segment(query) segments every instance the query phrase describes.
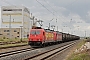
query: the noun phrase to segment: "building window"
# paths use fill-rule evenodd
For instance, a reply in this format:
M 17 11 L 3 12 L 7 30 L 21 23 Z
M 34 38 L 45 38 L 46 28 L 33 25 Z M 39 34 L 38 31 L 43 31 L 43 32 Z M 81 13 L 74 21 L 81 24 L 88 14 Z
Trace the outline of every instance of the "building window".
M 15 29 L 14 32 L 17 32 Z
M 9 33 L 6 34 L 9 35 Z
M 3 23 L 3 18 L 2 21 Z
M 17 37 L 19 37 L 18 35 Z
M 0 34 L 0 35 L 4 35 L 2 34 Z
M 10 30 L 7 30 L 7 32 L 10 32 Z
M 24 37 L 26 37 L 25 34 Z
M 22 11 L 22 9 L 3 9 L 3 11 Z
M 12 11 L 12 9 L 3 9 L 3 11 Z
M 4 30 L 5 33 L 7 30 Z
M 14 18 L 13 21 L 14 23 Z
M 19 34 L 19 32 L 16 33 Z

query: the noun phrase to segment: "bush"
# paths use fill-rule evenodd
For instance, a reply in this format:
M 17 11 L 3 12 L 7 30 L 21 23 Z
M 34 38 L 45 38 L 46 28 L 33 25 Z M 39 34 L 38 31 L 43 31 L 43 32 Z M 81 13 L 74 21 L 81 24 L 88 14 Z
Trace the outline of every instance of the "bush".
M 2 39 L 0 39 L 0 41 L 5 41 Z
M 90 60 L 90 55 L 89 55 L 86 53 L 82 53 L 80 54 L 74 55 L 67 60 Z
M 17 37 L 14 38 L 17 39 Z
M 3 37 L 3 39 L 6 39 L 6 37 Z
M 86 42 L 90 42 L 90 38 L 89 37 L 86 41 Z

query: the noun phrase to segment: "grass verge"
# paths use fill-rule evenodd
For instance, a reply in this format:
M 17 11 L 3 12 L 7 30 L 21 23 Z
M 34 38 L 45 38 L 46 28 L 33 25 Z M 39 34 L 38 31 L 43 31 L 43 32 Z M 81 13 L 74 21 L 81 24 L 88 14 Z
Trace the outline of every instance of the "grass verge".
M 75 54 L 71 54 L 73 55 L 66 60 L 90 60 L 90 55 L 88 53 L 84 52 L 85 53 Z
M 18 39 L 0 39 L 0 42 L 14 42 L 21 41 L 21 40 L 17 38 Z M 29 39 L 26 38 L 22 39 L 22 41 L 29 41 L 27 40 Z
M 69 56 L 65 59 L 68 60 L 90 60 L 90 56 L 87 52 L 77 53 L 79 54 L 74 53 L 76 49 L 78 49 L 83 45 L 85 44 L 86 40 L 83 40 L 80 42 L 74 47 L 73 48 L 70 52 Z
M 28 45 L 27 41 L 26 43 L 24 43 L 12 44 L 0 45 L 0 49 L 1 48 L 13 47 L 17 46 Z

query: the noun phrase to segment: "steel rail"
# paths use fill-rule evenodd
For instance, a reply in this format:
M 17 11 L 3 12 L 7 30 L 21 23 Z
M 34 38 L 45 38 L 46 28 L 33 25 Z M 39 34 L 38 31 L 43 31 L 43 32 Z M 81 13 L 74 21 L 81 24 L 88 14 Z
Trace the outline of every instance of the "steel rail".
M 75 42 L 71 43 L 73 42 L 67 44 L 63 46 L 62 46 L 49 50 L 42 53 L 40 53 L 38 54 L 25 59 L 23 60 L 35 60 L 33 59 L 39 60 L 43 60 L 59 52 L 66 49 L 67 48 L 75 44 Z
M 0 58 L 3 57 L 4 57 L 16 54 L 25 52 L 35 50 L 34 48 L 27 48 L 23 49 L 12 51 L 1 53 L 0 54 Z

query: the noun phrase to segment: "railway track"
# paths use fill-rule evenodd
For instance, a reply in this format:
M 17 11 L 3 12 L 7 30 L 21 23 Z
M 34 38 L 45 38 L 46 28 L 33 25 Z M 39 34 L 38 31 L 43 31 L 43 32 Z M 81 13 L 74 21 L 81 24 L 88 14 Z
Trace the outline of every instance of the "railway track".
M 30 51 L 35 49 L 33 48 L 25 48 L 27 49 L 23 49 L 12 51 L 1 53 L 0 54 L 0 58 L 12 55 L 25 52 Z
M 19 50 L 9 52 L 1 53 L 0 54 L 0 60 L 45 60 L 46 58 L 46 60 L 50 58 L 56 54 L 65 50 L 69 48 L 76 43 L 73 41 L 71 42 L 64 43 L 57 45 L 59 46 L 55 45 L 54 47 L 52 46 L 47 47 L 43 48 L 37 48 L 39 49 L 34 48 L 30 48 Z M 19 55 L 19 53 L 20 53 L 20 54 Z
M 56 54 L 60 52 L 62 52 L 67 49 L 74 45 L 76 43 L 74 42 L 69 44 L 62 46 L 64 47 L 58 47 L 54 49 L 52 49 L 48 51 L 35 55 L 25 59 L 23 60 L 45 60 L 46 58 L 46 60 L 50 58 Z

